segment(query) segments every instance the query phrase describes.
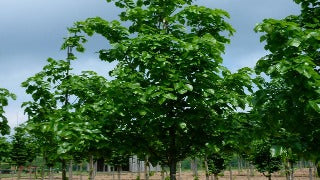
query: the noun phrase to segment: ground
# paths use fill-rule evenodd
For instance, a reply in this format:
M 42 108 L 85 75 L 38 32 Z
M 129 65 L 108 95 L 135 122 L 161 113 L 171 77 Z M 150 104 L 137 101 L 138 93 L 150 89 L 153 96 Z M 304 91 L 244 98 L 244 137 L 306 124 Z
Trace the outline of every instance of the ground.
M 248 177 L 246 169 L 242 171 L 233 171 L 233 180 L 266 180 L 268 179 L 259 173 L 255 172 L 253 177 Z M 115 174 L 109 173 L 98 173 L 95 179 L 96 180 L 118 180 L 118 175 L 116 172 Z M 309 180 L 309 173 L 308 169 L 299 169 L 301 170 L 296 170 L 295 175 L 295 180 Z M 136 173 L 131 173 L 125 172 L 121 174 L 121 180 L 136 180 L 136 178 L 138 174 Z M 191 172 L 183 172 L 180 178 L 180 180 L 193 180 L 193 177 Z M 286 179 L 283 174 L 283 172 L 273 174 L 272 179 L 275 180 L 284 180 Z M 225 174 L 219 177 L 219 180 L 230 180 L 229 174 L 229 170 L 223 173 Z M 161 178 L 160 173 L 155 173 L 154 175 L 150 177 L 150 180 L 161 180 Z M 199 172 L 199 180 L 205 180 L 204 172 Z M 75 173 L 73 176 L 73 180 L 80 180 L 80 175 Z M 88 179 L 87 174 L 83 173 L 82 180 L 86 180 Z M 2 178 L 2 180 L 13 180 L 17 178 L 15 178 L 9 177 L 11 178 Z M 61 179 L 61 176 L 57 175 L 56 177 L 55 175 L 55 179 Z M 29 179 L 27 176 L 23 178 L 21 179 Z M 142 177 L 141 180 L 144 180 L 143 175 L 141 172 Z M 179 178 L 179 174 L 177 178 L 178 180 Z M 320 178 L 317 178 L 317 180 L 320 180 Z

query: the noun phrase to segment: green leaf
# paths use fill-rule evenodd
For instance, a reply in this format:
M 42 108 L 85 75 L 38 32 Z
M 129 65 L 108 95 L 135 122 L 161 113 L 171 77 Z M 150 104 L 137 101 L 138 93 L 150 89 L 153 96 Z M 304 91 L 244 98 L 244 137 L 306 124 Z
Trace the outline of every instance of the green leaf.
M 164 97 L 168 99 L 175 100 L 177 100 L 177 96 L 173 95 L 175 94 L 169 93 L 168 94 L 164 94 Z
M 289 44 L 290 46 L 299 47 L 301 43 L 301 41 L 297 39 L 291 39 L 289 42 Z

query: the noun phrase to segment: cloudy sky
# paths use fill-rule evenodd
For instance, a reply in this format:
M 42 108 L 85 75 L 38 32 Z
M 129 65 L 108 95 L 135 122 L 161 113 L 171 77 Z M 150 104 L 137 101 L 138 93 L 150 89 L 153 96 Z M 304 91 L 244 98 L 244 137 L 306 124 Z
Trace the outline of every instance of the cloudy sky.
M 10 126 L 14 127 L 26 120 L 23 111 L 20 107 L 22 102 L 31 98 L 24 93 L 24 89 L 19 85 L 30 76 L 40 71 L 46 63 L 46 58 L 51 57 L 57 59 L 64 59 L 66 52 L 59 50 L 64 38 L 68 35 L 66 28 L 72 26 L 73 22 L 85 19 L 91 17 L 99 16 L 109 20 L 118 19 L 117 15 L 120 11 L 111 4 L 109 4 L 104 0 L 5 0 L 0 0 L 0 87 L 8 89 L 19 97 L 14 101 L 10 101 L 10 105 L 6 109 L 6 116 L 8 117 Z M 256 61 L 266 53 L 259 41 L 259 35 L 253 32 L 254 26 L 265 18 L 274 18 L 279 19 L 291 14 L 299 14 L 299 7 L 291 0 L 197 0 L 196 3 L 202 5 L 212 8 L 220 8 L 229 12 L 231 16 L 230 22 L 237 31 L 226 51 L 224 64 L 233 71 L 246 66 L 253 67 Z M 107 42 L 97 36 L 92 38 L 86 46 L 87 50 L 84 54 L 78 55 L 79 59 L 74 66 L 77 71 L 86 70 L 92 70 L 96 71 L 102 75 L 107 75 L 107 72 L 114 66 L 99 61 L 95 52 L 100 49 L 107 46 Z

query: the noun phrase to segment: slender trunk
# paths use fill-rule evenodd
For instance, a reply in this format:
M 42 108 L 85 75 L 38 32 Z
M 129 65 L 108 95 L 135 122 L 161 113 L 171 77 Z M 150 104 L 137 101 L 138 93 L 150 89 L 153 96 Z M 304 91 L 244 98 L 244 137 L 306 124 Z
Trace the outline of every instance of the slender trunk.
M 231 164 L 230 162 L 229 170 L 230 176 L 230 180 L 233 180 L 233 177 Z
M 113 165 L 112 170 L 112 180 L 115 180 L 115 167 Z
M 218 180 L 218 174 L 214 174 L 214 180 Z
M 170 162 L 170 180 L 176 180 L 176 168 L 177 162 L 173 160 Z
M 290 180 L 290 171 L 289 166 L 290 166 L 288 161 L 287 163 L 286 161 L 285 166 L 285 168 L 286 180 Z
M 52 167 L 49 167 L 49 180 L 53 180 L 54 179 L 53 175 L 53 171 Z
M 41 179 L 44 180 L 45 178 L 45 172 L 44 167 L 45 169 L 44 163 L 41 168 Z
M 182 165 L 181 162 L 178 163 L 179 167 L 179 175 L 178 179 L 181 180 L 182 169 Z
M 193 175 L 194 177 L 198 177 L 198 170 L 197 166 L 198 162 L 197 164 L 197 160 L 195 157 L 192 162 L 193 166 L 192 165 Z
M 141 177 L 141 162 L 137 157 L 138 169 L 138 176 L 140 180 Z
M 161 167 L 161 180 L 165 180 L 164 171 L 164 167 L 162 165 Z
M 294 166 L 293 162 L 288 163 L 290 164 L 290 170 L 291 168 L 290 175 L 290 180 L 294 180 Z
M 313 180 L 312 166 L 310 164 L 309 169 L 309 180 Z
M 89 160 L 89 180 L 94 180 L 94 161 L 93 163 L 94 159 L 93 161 L 93 155 L 90 155 Z
M 146 156 L 145 159 L 144 167 L 145 175 L 145 180 L 149 180 L 149 174 L 148 170 L 149 164 L 148 156 Z
M 209 171 L 208 166 L 207 157 L 206 154 L 204 159 L 205 167 L 205 172 L 206 180 L 209 180 Z
M 252 164 L 248 165 L 250 166 L 250 176 L 253 177 L 254 175 L 254 168 Z
M 94 178 L 95 178 L 97 174 L 97 168 L 98 170 L 97 165 L 97 161 L 95 161 L 94 164 L 93 168 L 94 167 L 93 169 L 94 171 L 93 170 L 94 174 L 93 173 Z
M 35 179 L 37 179 L 37 167 L 35 167 Z
M 214 180 L 214 175 L 212 173 L 210 176 L 210 180 Z
M 242 158 L 238 157 L 238 175 L 240 175 L 241 169 L 241 159 Z
M 268 180 L 271 180 L 271 175 L 272 174 L 268 175 Z
M 117 166 L 117 170 L 118 174 L 117 172 L 118 176 L 118 180 L 121 180 L 121 173 L 120 166 Z
M 69 165 L 69 180 L 72 180 L 73 178 L 73 160 L 70 160 Z
M 80 180 L 82 180 L 82 176 L 83 166 L 83 162 L 81 162 L 80 165 Z
M 316 166 L 315 167 L 315 175 L 316 177 L 320 177 L 320 162 L 317 162 Z
M 250 180 L 251 180 L 250 171 L 250 169 L 247 169 L 247 179 Z
M 18 168 L 17 180 L 20 180 L 21 178 L 22 168 L 24 167 L 20 166 Z
M 29 180 L 32 180 L 32 169 L 31 164 L 28 169 L 29 171 Z M 0 179 L 1 180 L 1 177 Z
M 66 160 L 63 159 L 61 163 L 62 163 L 62 180 L 67 180 L 66 170 L 67 166 L 66 164 Z

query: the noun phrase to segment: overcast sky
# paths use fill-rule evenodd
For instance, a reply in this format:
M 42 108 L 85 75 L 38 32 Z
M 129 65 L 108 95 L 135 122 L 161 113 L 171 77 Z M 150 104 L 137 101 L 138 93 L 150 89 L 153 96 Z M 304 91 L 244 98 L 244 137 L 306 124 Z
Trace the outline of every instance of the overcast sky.
M 14 127 L 26 120 L 23 111 L 20 107 L 22 102 L 31 98 L 24 93 L 24 89 L 20 87 L 20 84 L 29 77 L 40 71 L 45 64 L 48 57 L 56 59 L 64 59 L 66 52 L 59 50 L 64 38 L 68 35 L 66 28 L 72 26 L 73 22 L 85 19 L 91 17 L 99 16 L 109 20 L 118 19 L 119 10 L 105 0 L 0 0 L 0 87 L 8 89 L 19 97 L 16 101 L 10 101 L 10 105 L 6 109 L 6 116 L 8 117 L 10 126 Z M 291 14 L 299 14 L 299 7 L 291 0 L 197 0 L 196 3 L 212 8 L 220 8 L 229 12 L 231 16 L 230 22 L 237 31 L 227 48 L 223 64 L 233 71 L 246 66 L 253 67 L 256 61 L 266 53 L 259 41 L 259 35 L 253 32 L 254 26 L 265 18 L 274 18 L 279 19 Z M 102 75 L 107 75 L 108 71 L 112 68 L 112 65 L 99 61 L 95 52 L 100 49 L 107 46 L 106 41 L 99 37 L 93 37 L 86 46 L 87 50 L 84 54 L 78 55 L 79 59 L 74 66 L 77 71 L 86 70 L 92 70 L 96 71 Z

